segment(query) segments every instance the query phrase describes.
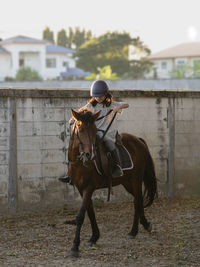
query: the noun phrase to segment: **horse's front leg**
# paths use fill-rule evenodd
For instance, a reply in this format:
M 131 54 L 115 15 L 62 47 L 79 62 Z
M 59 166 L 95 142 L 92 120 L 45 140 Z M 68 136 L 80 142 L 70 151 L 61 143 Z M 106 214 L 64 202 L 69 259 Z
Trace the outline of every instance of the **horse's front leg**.
M 73 245 L 71 249 L 71 256 L 76 257 L 80 256 L 79 255 L 78 251 L 79 251 L 80 240 L 80 236 L 81 228 L 83 224 L 85 216 L 85 213 L 86 209 L 82 206 L 84 205 L 82 205 L 76 217 L 76 231 L 74 241 L 73 240 Z
M 93 205 L 93 203 L 91 199 L 87 210 L 88 216 L 89 217 L 92 229 L 92 235 L 88 242 L 89 246 L 91 246 L 95 244 L 96 244 L 97 240 L 99 239 L 100 235 L 99 229 L 97 224 L 94 210 Z
M 76 230 L 75 237 L 73 243 L 73 245 L 71 249 L 71 256 L 76 257 L 80 256 L 79 255 L 79 251 L 80 239 L 80 234 L 82 226 L 84 221 L 85 215 L 85 213 L 89 205 L 89 203 L 91 199 L 91 194 L 87 192 L 84 192 L 83 194 L 83 198 L 82 205 L 76 217 Z

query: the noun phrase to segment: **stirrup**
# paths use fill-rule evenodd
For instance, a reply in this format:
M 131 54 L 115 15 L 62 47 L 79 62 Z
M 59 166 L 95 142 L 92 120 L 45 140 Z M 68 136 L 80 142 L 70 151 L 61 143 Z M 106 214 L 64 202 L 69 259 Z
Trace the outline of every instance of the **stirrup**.
M 113 168 L 112 172 L 112 176 L 115 177 L 113 178 L 123 176 L 123 171 L 120 165 L 116 164 Z

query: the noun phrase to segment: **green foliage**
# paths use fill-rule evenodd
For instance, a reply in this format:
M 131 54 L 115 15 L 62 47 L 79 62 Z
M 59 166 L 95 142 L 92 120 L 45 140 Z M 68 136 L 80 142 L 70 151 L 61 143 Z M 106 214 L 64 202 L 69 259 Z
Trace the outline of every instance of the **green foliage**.
M 65 47 L 67 46 L 67 38 L 66 31 L 63 29 L 59 31 L 57 35 L 57 45 Z
M 72 48 L 73 42 L 73 31 L 72 27 L 70 27 L 68 28 L 67 41 L 66 45 L 68 48 Z
M 57 39 L 57 44 L 60 45 L 65 46 L 69 48 L 79 48 L 84 42 L 88 40 L 92 37 L 92 33 L 91 31 L 87 31 L 84 29 L 80 29 L 79 27 L 75 27 L 75 29 L 74 29 L 71 27 L 69 27 L 67 31 L 67 33 L 65 30 L 61 30 L 58 34 Z
M 112 70 L 110 66 L 108 65 L 101 68 L 99 66 L 97 69 L 99 73 L 95 74 L 96 73 L 92 73 L 90 76 L 86 76 L 85 79 L 87 80 L 104 79 L 111 80 L 115 80 L 120 79 L 118 78 L 116 73 L 112 73 Z
M 8 76 L 7 75 L 4 79 L 4 81 L 15 81 L 15 78 Z
M 146 59 L 141 59 L 139 60 L 134 60 L 130 61 L 130 67 L 129 78 L 137 79 L 143 77 L 144 75 L 144 74 L 148 73 L 151 69 L 153 65 L 153 64 L 150 60 Z
M 199 61 L 195 61 L 194 63 L 193 70 L 193 77 L 196 78 L 200 78 L 200 62 Z
M 193 73 L 192 68 L 189 64 L 185 64 L 181 66 L 177 66 L 176 68 L 172 69 L 173 70 L 169 72 L 172 78 L 191 78 L 193 76 L 192 71 Z
M 42 79 L 39 75 L 37 71 L 35 70 L 33 70 L 29 67 L 21 66 L 23 67 L 20 67 L 16 75 L 16 80 L 19 81 L 41 81 Z
M 48 26 L 43 30 L 42 36 L 43 40 L 48 40 L 52 42 L 53 44 L 54 42 L 54 35 L 53 31 L 50 30 Z
M 125 32 L 121 33 L 117 32 L 107 32 L 106 34 L 96 37 L 91 38 L 87 41 L 79 48 L 75 54 L 78 59 L 77 62 L 77 66 L 85 70 L 95 73 L 98 67 L 102 68 L 102 67 L 110 65 L 112 71 L 121 77 L 125 72 L 131 77 L 135 75 L 137 78 L 138 76 L 142 77 L 147 68 L 148 70 L 150 65 L 145 59 L 145 56 L 149 55 L 150 51 L 146 46 L 144 46 L 140 38 L 131 38 L 130 34 Z M 133 62 L 129 60 L 129 45 L 136 47 L 138 52 L 142 54 L 144 58 L 142 62 L 133 63 Z M 137 67 L 137 76 L 133 72 L 135 71 L 135 67 Z

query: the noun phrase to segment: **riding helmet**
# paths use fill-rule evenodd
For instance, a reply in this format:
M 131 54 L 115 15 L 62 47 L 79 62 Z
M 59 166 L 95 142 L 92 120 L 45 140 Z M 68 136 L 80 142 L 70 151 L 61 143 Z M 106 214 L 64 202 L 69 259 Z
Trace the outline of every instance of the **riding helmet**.
M 91 86 L 90 92 L 90 96 L 95 97 L 99 97 L 103 96 L 109 92 L 109 88 L 106 82 L 102 80 L 96 80 L 96 82 L 95 80 Z

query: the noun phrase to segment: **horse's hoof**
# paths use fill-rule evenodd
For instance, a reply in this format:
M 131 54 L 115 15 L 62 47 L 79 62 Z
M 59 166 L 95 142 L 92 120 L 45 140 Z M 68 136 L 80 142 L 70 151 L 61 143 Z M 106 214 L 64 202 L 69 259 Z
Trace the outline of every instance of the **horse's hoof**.
M 91 247 L 96 245 L 96 242 L 94 242 L 88 241 L 87 246 L 87 247 Z
M 130 232 L 129 234 L 128 232 L 128 238 L 131 239 L 135 239 L 137 234 L 134 234 Z
M 150 233 L 151 233 L 152 229 L 152 225 L 150 223 L 148 227 L 146 230 Z
M 79 251 L 73 251 L 72 249 L 70 256 L 73 258 L 78 258 L 79 256 Z

